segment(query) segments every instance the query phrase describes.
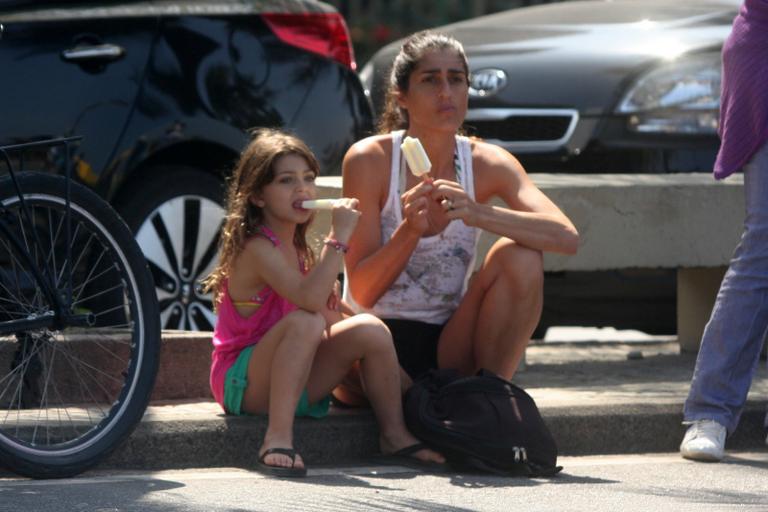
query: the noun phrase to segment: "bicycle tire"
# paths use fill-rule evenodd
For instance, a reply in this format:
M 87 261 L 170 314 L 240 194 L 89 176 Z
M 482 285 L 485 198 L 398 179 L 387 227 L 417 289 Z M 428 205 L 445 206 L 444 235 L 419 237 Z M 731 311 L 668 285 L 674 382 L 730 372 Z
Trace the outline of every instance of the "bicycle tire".
M 16 176 L 29 211 L 32 215 L 34 230 L 23 219 L 18 196 L 8 177 L 0 181 L 0 202 L 6 207 L 9 223 L 37 266 L 55 275 L 57 293 L 66 295 L 67 269 L 71 268 L 73 309 L 75 313 L 93 314 L 95 325 L 22 331 L 0 337 L 0 463 L 16 473 L 35 478 L 58 478 L 76 475 L 102 461 L 131 433 L 142 417 L 150 398 L 159 363 L 160 329 L 156 295 L 147 264 L 128 227 L 110 206 L 93 192 L 75 183 L 70 183 L 71 244 L 66 244 L 64 177 L 22 171 Z M 31 274 L 12 243 L 0 238 L 0 322 L 32 314 L 45 314 L 53 308 L 32 285 Z M 38 237 L 41 247 L 33 245 L 33 230 Z M 67 265 L 67 254 L 71 254 L 71 265 Z

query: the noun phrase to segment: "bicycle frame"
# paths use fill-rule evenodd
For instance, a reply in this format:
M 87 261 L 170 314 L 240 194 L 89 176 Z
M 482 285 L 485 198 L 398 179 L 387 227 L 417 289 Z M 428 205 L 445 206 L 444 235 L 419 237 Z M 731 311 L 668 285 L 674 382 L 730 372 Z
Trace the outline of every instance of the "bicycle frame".
M 37 316 L 33 315 L 25 319 L 0 322 L 0 334 L 15 333 L 31 329 L 52 328 L 61 329 L 67 326 L 93 325 L 94 321 L 92 314 L 74 315 L 71 308 L 72 300 L 71 251 L 72 247 L 70 190 L 72 167 L 70 145 L 83 137 L 67 137 L 6 146 L 0 146 L 0 154 L 6 165 L 20 203 L 21 218 L 18 222 L 33 226 L 33 222 L 23 194 L 19 186 L 9 152 L 18 152 L 19 169 L 23 172 L 25 151 L 60 145 L 64 147 L 65 169 L 65 236 L 67 254 L 66 269 L 66 278 L 65 297 L 61 296 L 55 277 L 50 275 L 47 268 L 40 270 L 31 257 L 27 244 L 21 242 L 8 225 L 16 220 L 9 220 L 12 215 L 4 206 L 0 204 L 0 234 L 12 244 L 28 269 L 53 310 L 45 314 Z M 35 230 L 31 229 L 31 242 L 34 248 L 41 249 L 42 245 Z

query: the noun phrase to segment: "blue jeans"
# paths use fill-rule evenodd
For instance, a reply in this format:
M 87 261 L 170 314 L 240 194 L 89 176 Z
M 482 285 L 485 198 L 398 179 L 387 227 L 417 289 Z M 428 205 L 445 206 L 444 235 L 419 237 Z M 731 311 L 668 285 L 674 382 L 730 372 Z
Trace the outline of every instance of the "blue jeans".
M 712 419 L 725 426 L 729 434 L 735 430 L 744 406 L 768 327 L 768 144 L 765 144 L 744 168 L 744 186 L 746 213 L 743 233 L 722 283 L 709 321 L 705 328 L 688 397 L 683 408 L 685 421 Z

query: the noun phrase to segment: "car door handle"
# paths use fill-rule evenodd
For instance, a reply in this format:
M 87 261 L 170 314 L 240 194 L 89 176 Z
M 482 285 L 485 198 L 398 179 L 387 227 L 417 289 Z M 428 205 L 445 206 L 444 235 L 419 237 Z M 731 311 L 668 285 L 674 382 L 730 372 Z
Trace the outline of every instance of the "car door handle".
M 97 45 L 89 45 L 77 46 L 63 51 L 62 54 L 63 59 L 70 62 L 77 62 L 79 63 L 92 61 L 105 62 L 109 62 L 117 60 L 124 56 L 125 50 L 120 46 L 112 44 L 99 44 Z

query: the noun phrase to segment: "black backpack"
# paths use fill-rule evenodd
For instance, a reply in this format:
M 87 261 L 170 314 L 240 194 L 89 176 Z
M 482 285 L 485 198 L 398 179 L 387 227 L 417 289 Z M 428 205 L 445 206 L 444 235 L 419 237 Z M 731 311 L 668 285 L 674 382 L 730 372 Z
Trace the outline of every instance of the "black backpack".
M 503 475 L 551 476 L 563 468 L 557 465 L 557 446 L 542 418 L 534 401 L 524 390 L 486 370 L 481 370 L 474 376 L 462 377 L 454 370 L 431 370 L 416 381 L 406 394 L 404 400 L 405 421 L 410 431 L 423 442 L 444 454 L 450 463 Z

